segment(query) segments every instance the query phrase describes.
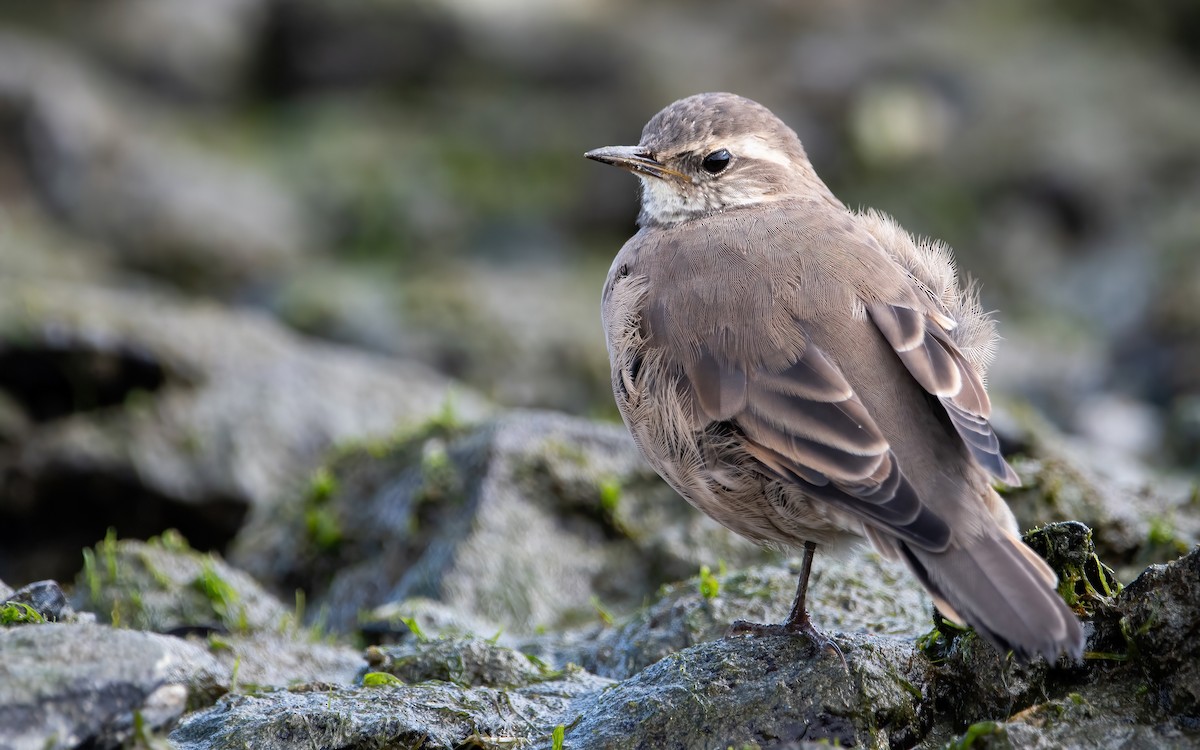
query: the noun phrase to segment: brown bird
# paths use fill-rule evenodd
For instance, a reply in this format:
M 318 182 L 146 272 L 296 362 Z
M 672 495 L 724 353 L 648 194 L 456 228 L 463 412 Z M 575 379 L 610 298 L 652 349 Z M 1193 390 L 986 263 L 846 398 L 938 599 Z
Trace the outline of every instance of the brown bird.
M 988 421 L 991 407 L 983 379 L 995 345 L 994 323 L 981 309 L 973 286 L 960 286 L 950 250 L 941 243 L 916 240 L 886 215 L 849 211 L 817 176 L 795 132 L 760 104 L 729 93 L 708 93 L 676 101 L 646 124 L 639 145 L 595 149 L 584 156 L 634 172 L 642 184 L 639 230 L 617 254 L 603 290 L 603 316 L 616 403 L 641 452 L 661 476 L 689 502 L 732 531 L 763 544 L 804 546 L 804 559 L 792 612 L 781 626 L 734 622 L 731 633 L 803 633 L 819 644 L 831 644 L 813 628 L 804 603 L 815 546 L 865 537 L 885 557 L 903 562 L 926 587 L 944 616 L 972 625 L 987 641 L 1022 658 L 1082 657 L 1083 635 L 1080 623 L 1056 592 L 1056 575 L 1020 538 L 1011 512 L 991 483 L 1019 484 Z

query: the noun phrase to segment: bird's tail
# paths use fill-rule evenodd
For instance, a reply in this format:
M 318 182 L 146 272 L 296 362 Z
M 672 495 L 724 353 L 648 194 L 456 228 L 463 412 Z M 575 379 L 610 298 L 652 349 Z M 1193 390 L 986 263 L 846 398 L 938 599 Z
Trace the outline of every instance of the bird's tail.
M 947 617 L 973 626 L 980 635 L 1003 651 L 1011 650 L 1024 662 L 1040 654 L 1053 664 L 1063 652 L 1078 662 L 1083 656 L 1084 638 L 1080 623 L 1056 591 L 1057 577 L 1049 566 L 1014 534 L 1005 529 L 988 529 L 983 536 L 937 553 L 927 551 L 902 542 L 897 545 L 909 566 L 933 596 L 938 607 Z

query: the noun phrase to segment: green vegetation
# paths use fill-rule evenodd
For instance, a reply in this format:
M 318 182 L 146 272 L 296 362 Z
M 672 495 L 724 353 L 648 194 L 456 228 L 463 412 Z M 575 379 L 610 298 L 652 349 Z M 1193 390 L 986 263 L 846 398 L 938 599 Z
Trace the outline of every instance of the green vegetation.
M 245 607 L 241 605 L 239 593 L 231 584 L 218 575 L 210 557 L 202 566 L 200 575 L 192 581 L 192 587 L 204 595 L 212 607 L 213 611 L 228 628 L 244 632 L 249 630 L 248 616 Z
M 28 604 L 10 601 L 0 605 L 0 626 L 7 626 L 21 624 L 39 624 L 47 622 L 42 614 Z
M 552 750 L 563 750 L 565 735 L 565 726 L 559 723 L 553 730 L 551 736 L 552 746 Z
M 392 674 L 384 672 L 369 672 L 363 675 L 362 682 L 363 686 L 368 687 L 401 686 L 405 684 L 401 679 Z
M 591 603 L 593 607 L 600 619 L 605 625 L 610 626 L 614 625 L 615 619 L 611 613 L 601 602 L 598 596 L 593 595 L 591 598 Z
M 313 473 L 305 494 L 304 513 L 304 525 L 308 537 L 322 552 L 338 548 L 345 537 L 337 511 L 330 501 L 339 489 L 339 483 L 333 471 L 327 466 L 322 466 Z
M 414 617 L 401 617 L 400 619 L 414 636 L 418 642 L 427 642 L 431 639 L 425 634 L 417 621 Z
M 610 515 L 615 513 L 618 507 L 621 497 L 622 491 L 621 482 L 617 479 L 612 477 L 603 479 L 599 483 L 599 495 L 600 505 L 603 510 Z
M 970 750 L 979 739 L 986 738 L 1007 739 L 1007 733 L 1003 726 L 993 721 L 984 721 L 971 725 L 961 737 L 947 746 L 947 750 Z
M 719 594 L 720 588 L 720 584 L 707 565 L 702 565 L 699 572 L 699 582 L 698 584 L 699 592 L 704 599 L 709 600 L 716 598 Z

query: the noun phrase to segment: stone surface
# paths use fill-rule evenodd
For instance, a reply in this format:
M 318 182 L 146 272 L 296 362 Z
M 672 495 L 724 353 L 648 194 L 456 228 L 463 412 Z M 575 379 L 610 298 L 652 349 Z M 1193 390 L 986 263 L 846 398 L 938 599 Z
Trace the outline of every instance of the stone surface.
M 87 21 L 81 24 L 92 47 L 116 69 L 169 95 L 198 100 L 227 100 L 245 92 L 254 73 L 259 39 L 264 33 L 270 4 L 265 0 L 215 0 L 211 2 L 193 3 L 186 0 L 118 0 L 81 7 Z
M 3 745 L 14 750 L 52 750 L 81 747 L 115 747 L 135 734 L 135 712 L 148 731 L 169 726 L 187 710 L 209 705 L 227 687 L 231 673 L 201 648 L 172 637 L 92 625 L 45 624 L 0 629 L 0 727 L 4 728 Z
M 80 609 L 94 611 L 108 622 L 129 628 L 165 633 L 185 633 L 194 629 L 213 629 L 243 633 L 259 631 L 284 631 L 293 625 L 293 611 L 285 607 L 247 574 L 230 566 L 217 555 L 192 551 L 177 532 L 168 532 L 149 541 L 106 539 L 84 553 L 85 566 L 76 580 L 75 605 Z
M 0 279 L 0 390 L 7 391 L 28 419 L 28 429 L 15 437 L 1 459 L 0 488 L 11 499 L 0 508 L 0 569 L 8 578 L 69 577 L 78 569 L 78 550 L 95 542 L 115 520 L 120 536 L 149 536 L 175 526 L 199 548 L 221 547 L 232 537 L 252 508 L 268 504 L 302 482 L 330 446 L 343 441 L 382 438 L 449 408 L 466 421 L 488 411 L 485 400 L 418 365 L 301 339 L 261 316 L 178 299 L 169 295 L 52 282 Z M 31 530 L 49 523 L 55 534 L 34 539 Z
M 312 683 L 348 685 L 360 674 L 365 663 L 361 650 L 330 639 L 323 639 L 316 633 L 299 628 L 288 628 L 276 631 L 213 633 L 204 638 L 203 645 L 233 676 L 230 691 L 244 693 L 262 692 Z
M 566 745 L 591 748 L 668 747 L 737 747 L 756 742 L 763 746 L 814 740 L 832 745 L 883 748 L 909 745 L 922 736 L 929 717 L 921 703 L 925 679 L 914 663 L 912 643 L 891 637 L 855 635 L 840 640 L 848 668 L 830 651 L 813 656 L 811 647 L 801 638 L 731 639 L 702 644 L 671 655 L 580 706 L 581 716 L 566 733 Z M 538 747 L 551 747 L 544 740 Z
M 1012 462 L 1023 482 L 1023 487 L 1007 489 L 1003 494 L 1024 529 L 1047 523 L 1074 520 L 1090 526 L 1101 557 L 1130 578 L 1148 564 L 1173 559 L 1200 541 L 1200 515 L 1196 511 L 1194 482 L 1187 477 L 1172 478 L 1159 476 L 1128 455 L 1113 455 L 1092 443 L 1069 439 L 1036 415 L 1027 410 L 1016 412 L 1017 429 L 1008 431 L 1018 455 Z
M 0 581 L 0 606 L 15 604 L 19 604 L 29 608 L 24 610 L 27 617 L 31 616 L 30 609 L 42 620 L 49 622 L 75 622 L 77 615 L 58 583 L 48 580 L 29 584 L 16 591 L 8 591 L 4 584 Z
M 624 428 L 547 413 L 513 412 L 473 430 L 439 423 L 390 444 L 350 451 L 334 459 L 304 497 L 276 506 L 276 513 L 251 523 L 237 541 L 231 558 L 261 579 L 286 588 L 300 586 L 311 592 L 314 608 L 327 610 L 331 627 L 354 629 L 361 610 L 416 596 L 433 598 L 518 633 L 596 620 L 598 607 L 629 611 L 660 585 L 724 560 L 733 565 L 765 558 L 766 552 L 733 536 L 683 502 L 643 464 Z
M 696 644 L 721 639 L 735 619 L 766 623 L 782 622 L 789 612 L 797 584 L 798 560 L 791 567 L 763 566 L 736 571 L 664 586 L 655 601 L 618 625 L 598 625 L 577 631 L 517 641 L 521 648 L 555 664 L 576 663 L 599 675 L 617 679 L 626 679 L 668 655 Z M 879 558 L 875 553 L 862 549 L 840 555 L 818 554 L 810 583 L 808 603 L 815 624 L 827 633 L 868 633 L 910 637 L 929 629 L 931 610 L 925 591 L 906 571 Z
M 391 667 L 418 683 L 406 685 L 386 671 L 369 673 L 363 678 L 367 684 L 354 687 L 317 684 L 252 696 L 226 696 L 214 708 L 190 715 L 171 736 L 171 741 L 182 750 L 254 747 L 267 749 L 295 747 L 297 743 L 319 747 L 369 748 L 419 746 L 433 750 L 450 750 L 464 746 L 499 747 L 514 745 L 531 736 L 549 736 L 555 726 L 568 721 L 571 708 L 581 697 L 601 691 L 612 683 L 574 669 L 556 673 L 536 666 L 520 655 L 482 642 L 421 644 L 391 658 L 377 653 L 375 663 L 383 668 Z M 510 666 L 524 663 L 514 671 Z
M 82 60 L 54 44 L 0 29 L 0 108 L 21 124 L 5 147 L 18 150 L 13 160 L 24 167 L 39 199 L 62 221 L 113 249 L 128 267 L 148 269 L 189 287 L 237 285 L 263 279 L 285 267 L 300 262 L 311 250 L 314 231 L 296 197 L 266 170 L 248 168 L 237 160 L 193 146 L 167 131 L 153 126 L 145 111 L 140 114 L 135 95 L 124 92 Z

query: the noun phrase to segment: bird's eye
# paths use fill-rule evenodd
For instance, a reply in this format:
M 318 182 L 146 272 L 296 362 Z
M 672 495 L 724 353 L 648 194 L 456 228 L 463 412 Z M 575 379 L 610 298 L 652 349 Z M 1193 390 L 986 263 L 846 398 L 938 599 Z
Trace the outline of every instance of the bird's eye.
M 702 162 L 702 167 L 711 174 L 716 174 L 724 170 L 731 160 L 731 154 L 725 149 L 719 149 L 706 156 Z

